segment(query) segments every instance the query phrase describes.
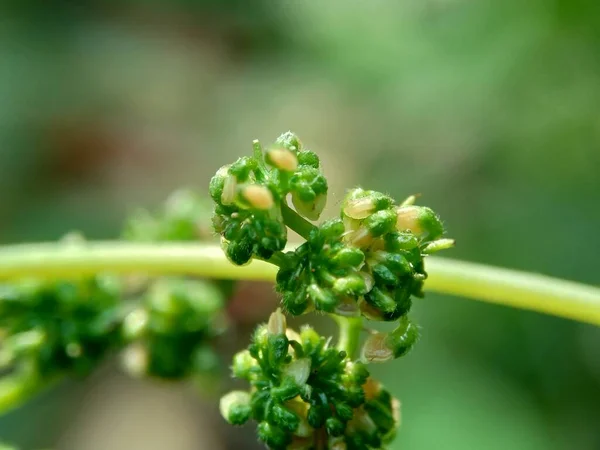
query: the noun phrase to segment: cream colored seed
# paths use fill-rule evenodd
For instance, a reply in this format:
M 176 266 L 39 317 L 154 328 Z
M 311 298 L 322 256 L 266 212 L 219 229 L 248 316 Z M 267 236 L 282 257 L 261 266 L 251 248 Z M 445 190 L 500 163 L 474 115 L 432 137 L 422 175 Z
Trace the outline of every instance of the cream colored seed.
M 268 156 L 273 165 L 279 169 L 289 171 L 295 171 L 298 166 L 298 160 L 295 154 L 289 150 L 280 148 L 268 150 Z
M 274 201 L 273 196 L 270 190 L 263 186 L 257 185 L 249 185 L 244 188 L 243 193 L 244 198 L 255 208 L 262 210 L 268 210 L 274 206 Z

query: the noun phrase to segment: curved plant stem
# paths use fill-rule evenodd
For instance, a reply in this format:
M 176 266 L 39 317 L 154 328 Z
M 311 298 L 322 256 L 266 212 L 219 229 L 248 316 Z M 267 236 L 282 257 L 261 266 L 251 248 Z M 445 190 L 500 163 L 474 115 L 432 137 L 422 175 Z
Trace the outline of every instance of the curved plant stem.
M 335 314 L 329 315 L 336 321 L 339 327 L 339 337 L 337 346 L 338 350 L 346 352 L 350 359 L 354 359 L 359 343 L 360 335 L 362 328 L 362 317 L 346 317 Z
M 92 242 L 80 245 L 60 243 L 12 245 L 0 248 L 0 279 L 11 279 L 27 277 L 42 278 L 73 278 L 101 272 L 120 273 L 171 274 L 186 274 L 221 279 L 274 280 L 277 267 L 262 261 L 255 261 L 243 267 L 234 266 L 225 257 L 219 246 L 212 244 L 189 244 L 181 243 L 147 244 L 116 242 Z M 425 286 L 428 291 L 449 294 L 549 314 L 593 324 L 600 325 L 600 288 L 535 274 L 429 256 L 426 262 L 429 276 Z
M 312 224 L 287 205 L 287 204 L 284 200 L 281 204 L 281 210 L 284 222 L 291 229 L 297 233 L 301 236 L 306 240 L 309 240 L 309 237 L 312 230 L 316 228 L 316 226 Z

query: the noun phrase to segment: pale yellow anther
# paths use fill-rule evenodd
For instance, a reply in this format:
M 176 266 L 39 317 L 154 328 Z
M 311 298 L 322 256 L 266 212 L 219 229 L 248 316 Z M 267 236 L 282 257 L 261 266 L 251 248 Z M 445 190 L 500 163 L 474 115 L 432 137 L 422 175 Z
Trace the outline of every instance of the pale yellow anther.
M 292 172 L 296 170 L 298 166 L 298 160 L 295 154 L 288 149 L 280 148 L 275 148 L 269 150 L 267 154 L 270 162 L 272 165 L 279 169 Z
M 287 328 L 285 315 L 282 313 L 280 308 L 279 308 L 269 316 L 269 320 L 267 326 L 268 333 L 272 335 L 278 335 L 285 334 Z
M 365 197 L 363 198 L 353 199 L 348 201 L 344 207 L 344 214 L 353 219 L 361 220 L 366 218 L 373 213 L 375 207 L 372 200 L 369 198 Z
M 228 174 L 228 169 L 220 169 L 217 173 L 218 176 L 220 171 L 224 171 L 225 180 L 224 181 L 223 190 L 221 196 L 221 203 L 224 205 L 229 205 L 234 202 L 237 188 L 237 180 L 235 176 Z
M 423 231 L 422 226 L 421 228 L 419 217 L 420 210 L 418 207 L 410 206 L 404 206 L 396 208 L 397 216 L 396 229 L 399 231 L 404 231 L 408 230 L 412 232 L 416 235 L 420 235 Z
M 243 190 L 243 195 L 250 205 L 256 209 L 265 210 L 271 209 L 274 205 L 274 199 L 272 194 L 270 190 L 264 186 L 258 185 L 247 185 Z

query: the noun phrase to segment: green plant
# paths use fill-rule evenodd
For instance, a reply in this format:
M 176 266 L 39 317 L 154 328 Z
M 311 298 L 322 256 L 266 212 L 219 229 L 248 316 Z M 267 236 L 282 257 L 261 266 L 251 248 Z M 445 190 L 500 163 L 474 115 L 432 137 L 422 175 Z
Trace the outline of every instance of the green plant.
M 443 223 L 430 208 L 415 205 L 415 196 L 398 203 L 386 194 L 358 188 L 350 189 L 341 205 L 339 217 L 316 224 L 327 202 L 328 186 L 317 154 L 305 148 L 294 134 L 287 132 L 266 150 L 255 140 L 252 154 L 218 170 L 208 188 L 215 210 L 200 196 L 186 189 L 173 194 L 159 213 L 137 212 L 126 222 L 121 242 L 88 243 L 78 235 L 70 235 L 58 244 L 26 244 L 0 248 L 0 278 L 6 280 L 0 291 L 0 327 L 2 334 L 0 362 L 6 373 L 0 380 L 0 411 L 15 407 L 45 386 L 65 376 L 85 376 L 108 355 L 119 353 L 129 374 L 177 381 L 214 374 L 224 365 L 213 349 L 218 336 L 227 329 L 226 303 L 237 279 L 274 280 L 282 305 L 256 331 L 248 348 L 234 356 L 233 375 L 249 382 L 249 389 L 230 392 L 221 399 L 221 412 L 227 421 L 237 426 L 251 419 L 258 422 L 258 437 L 271 448 L 379 449 L 392 439 L 399 424 L 399 402 L 369 374 L 368 364 L 386 362 L 407 354 L 419 338 L 419 328 L 408 318 L 413 299 L 424 296 L 424 288 L 548 313 L 600 325 L 600 289 L 536 275 L 437 258 L 429 254 L 452 247 L 453 241 L 444 237 Z M 284 313 L 296 316 L 315 311 L 328 314 L 340 325 L 336 346 L 307 325 L 297 332 L 287 327 Z M 368 328 L 370 321 L 393 322 L 393 330 L 379 333 Z M 288 245 L 288 230 L 294 231 L 305 240 L 298 245 Z M 222 251 L 213 241 L 213 230 L 220 234 Z

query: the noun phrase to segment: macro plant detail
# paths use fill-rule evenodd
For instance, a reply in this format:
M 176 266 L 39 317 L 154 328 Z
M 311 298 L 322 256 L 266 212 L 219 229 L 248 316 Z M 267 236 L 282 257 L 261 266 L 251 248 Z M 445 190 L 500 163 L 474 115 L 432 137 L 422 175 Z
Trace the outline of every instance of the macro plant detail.
M 415 195 L 399 202 L 387 194 L 357 187 L 347 190 L 336 217 L 317 223 L 327 203 L 328 185 L 318 154 L 306 148 L 294 133 L 286 132 L 267 148 L 254 140 L 252 153 L 220 168 L 210 182 L 207 196 L 186 189 L 174 192 L 157 212 L 138 210 L 127 219 L 118 242 L 90 242 L 74 232 L 55 244 L 22 244 L 0 248 L 0 343 L 0 412 L 15 408 L 44 388 L 65 377 L 84 377 L 111 356 L 118 356 L 123 369 L 132 376 L 172 381 L 199 380 L 223 374 L 225 365 L 216 350 L 220 338 L 232 325 L 226 309 L 238 280 L 273 280 L 282 305 L 253 333 L 248 348 L 235 354 L 231 368 L 234 377 L 245 381 L 250 386 L 224 394 L 220 401 L 220 413 L 232 426 L 256 421 L 258 438 L 270 449 L 365 450 L 383 448 L 393 439 L 400 424 L 400 402 L 370 375 L 369 364 L 387 362 L 406 355 L 419 339 L 419 329 L 409 316 L 414 299 L 423 297 L 428 290 L 528 309 L 600 325 L 600 289 L 537 275 L 440 258 L 431 254 L 453 247 L 454 241 L 445 237 L 444 223 L 432 209 L 417 204 Z M 285 314 L 298 317 L 312 312 L 329 315 L 340 326 L 337 339 L 322 335 L 306 324 L 296 331 L 288 327 Z M 390 331 L 376 331 L 368 325 L 374 322 L 387 322 Z M 293 231 L 304 241 L 291 246 L 287 240 Z
M 221 398 L 220 409 L 225 419 L 232 424 L 240 425 L 251 419 L 258 422 L 258 436 L 269 448 L 276 449 L 292 448 L 297 449 L 329 448 L 336 449 L 360 449 L 379 448 L 393 438 L 396 428 L 399 424 L 399 402 L 370 377 L 364 363 L 352 361 L 345 351 L 329 347 L 328 341 L 309 326 L 303 327 L 299 333 L 287 327 L 284 315 L 278 310 L 270 316 L 268 323 L 258 327 L 248 349 L 235 355 L 232 369 L 235 376 L 246 380 L 252 385 L 250 391 L 232 391 Z
M 418 329 L 408 317 L 413 297 L 423 297 L 423 285 L 427 275 L 423 259 L 429 254 L 453 246 L 454 242 L 443 237 L 445 230 L 440 218 L 429 208 L 415 205 L 416 197 L 412 196 L 400 203 L 384 193 L 359 188 L 351 189 L 343 201 L 339 217 L 314 226 L 327 202 L 327 183 L 321 171 L 318 155 L 305 148 L 297 136 L 288 131 L 266 150 L 255 140 L 253 153 L 219 169 L 210 184 L 210 194 L 215 203 L 213 223 L 221 238 L 223 250 L 233 264 L 244 265 L 255 257 L 277 266 L 276 284 L 284 312 L 295 315 L 316 311 L 335 315 L 340 324 L 342 349 L 329 348 L 325 339 L 308 327 L 297 333 L 286 329 L 285 318 L 279 310 L 271 315 L 269 324 L 259 327 L 248 350 L 235 356 L 233 375 L 251 382 L 251 392 L 234 391 L 222 398 L 221 411 L 230 423 L 239 425 L 252 418 L 258 422 L 258 437 L 271 449 L 299 448 L 378 449 L 394 435 L 396 424 L 390 394 L 384 396 L 389 402 L 379 405 L 386 418 L 374 421 L 368 412 L 375 399 L 366 395 L 364 385 L 374 386 L 378 383 L 371 379 L 364 363 L 388 361 L 407 354 L 418 340 Z M 389 333 L 372 332 L 361 349 L 360 361 L 356 361 L 354 352 L 359 340 L 362 317 L 375 321 L 397 322 L 396 328 Z M 287 240 L 287 227 L 306 239 L 294 251 L 284 251 Z M 288 196 L 292 199 L 294 210 L 288 204 Z

